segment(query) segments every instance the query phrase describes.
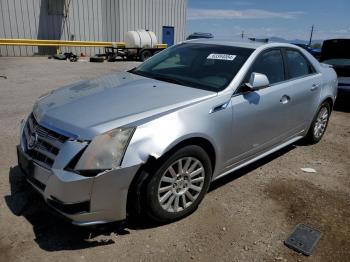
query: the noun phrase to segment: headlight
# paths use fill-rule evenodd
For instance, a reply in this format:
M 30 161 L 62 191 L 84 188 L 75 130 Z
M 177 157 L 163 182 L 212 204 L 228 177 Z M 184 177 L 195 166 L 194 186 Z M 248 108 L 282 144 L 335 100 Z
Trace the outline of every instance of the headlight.
M 18 137 L 18 144 L 22 146 L 22 150 L 23 149 L 22 140 L 23 132 L 29 116 L 31 114 L 29 114 L 25 116 L 26 117 L 22 119 L 20 123 L 20 131 Z
M 37 100 L 34 105 L 33 108 L 33 114 L 36 120 L 39 121 L 40 121 L 43 115 L 43 107 L 39 105 L 39 100 Z
M 75 170 L 81 171 L 86 170 L 102 170 L 115 168 L 119 166 L 126 150 L 126 149 L 135 129 L 136 128 L 118 128 L 113 130 L 106 133 L 100 135 L 93 139 L 91 143 L 90 143 L 75 167 Z

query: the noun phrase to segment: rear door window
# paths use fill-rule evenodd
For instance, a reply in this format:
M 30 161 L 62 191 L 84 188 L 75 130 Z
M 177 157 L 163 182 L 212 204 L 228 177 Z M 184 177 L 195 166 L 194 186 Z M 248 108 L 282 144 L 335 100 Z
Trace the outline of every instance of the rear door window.
M 286 49 L 288 50 L 285 50 L 286 58 L 286 62 L 288 70 L 288 78 L 291 79 L 306 76 L 314 73 L 315 71 L 311 64 L 299 51 L 290 49 Z

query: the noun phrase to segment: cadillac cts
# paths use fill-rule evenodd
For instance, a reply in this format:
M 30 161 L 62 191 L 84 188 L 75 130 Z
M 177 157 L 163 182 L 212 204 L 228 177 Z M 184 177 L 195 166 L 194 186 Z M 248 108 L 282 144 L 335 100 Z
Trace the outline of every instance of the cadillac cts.
M 262 44 L 219 42 L 208 40 L 193 40 L 176 45 L 161 52 L 130 71 L 109 75 L 96 80 L 83 81 L 57 89 L 41 97 L 34 106 L 33 111 L 22 123 L 20 144 L 17 148 L 19 165 L 32 186 L 41 193 L 48 205 L 77 225 L 89 225 L 125 219 L 130 214 L 144 214 L 156 221 L 169 222 L 179 219 L 193 212 L 203 199 L 211 182 L 302 138 L 312 143 L 318 142 L 325 132 L 337 91 L 337 78 L 333 69 L 316 61 L 309 53 L 293 45 L 285 44 Z

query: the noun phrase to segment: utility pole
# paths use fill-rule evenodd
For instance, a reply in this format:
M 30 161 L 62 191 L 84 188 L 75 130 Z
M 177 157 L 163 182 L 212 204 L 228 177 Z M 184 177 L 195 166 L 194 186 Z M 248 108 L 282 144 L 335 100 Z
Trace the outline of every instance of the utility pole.
M 314 25 L 312 25 L 310 36 L 309 45 L 310 47 L 312 43 L 313 32 L 314 30 Z

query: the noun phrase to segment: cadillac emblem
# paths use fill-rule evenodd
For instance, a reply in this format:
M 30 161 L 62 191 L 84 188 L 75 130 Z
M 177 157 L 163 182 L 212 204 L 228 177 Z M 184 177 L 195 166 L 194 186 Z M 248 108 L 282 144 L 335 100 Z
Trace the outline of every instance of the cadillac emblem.
M 36 147 L 38 141 L 38 137 L 37 133 L 33 132 L 32 132 L 27 142 L 27 146 L 28 150 L 30 150 Z

